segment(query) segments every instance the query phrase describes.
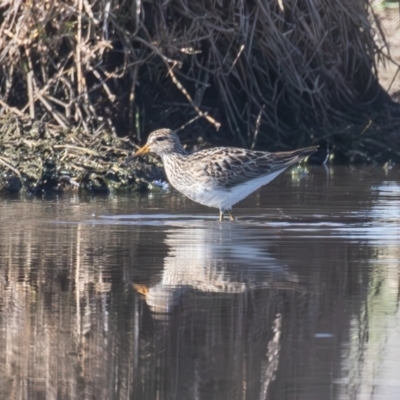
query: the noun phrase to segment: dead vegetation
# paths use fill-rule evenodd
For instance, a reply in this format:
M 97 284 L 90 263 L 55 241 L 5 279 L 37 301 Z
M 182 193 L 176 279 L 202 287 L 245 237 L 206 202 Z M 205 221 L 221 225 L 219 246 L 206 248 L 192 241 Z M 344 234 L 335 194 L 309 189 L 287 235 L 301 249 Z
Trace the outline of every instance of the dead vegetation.
M 111 191 L 126 190 L 140 190 L 148 186 L 151 182 L 163 178 L 162 169 L 145 162 L 134 162 L 135 173 L 121 165 L 121 161 L 129 155 L 132 149 L 128 139 L 119 138 L 114 135 L 101 131 L 89 133 L 81 129 L 61 129 L 56 126 L 36 122 L 32 124 L 30 120 L 24 120 L 20 118 L 0 119 L 0 170 L 3 174 L 0 178 L 0 192 L 15 193 L 24 188 L 28 193 L 39 195 L 56 192 L 61 192 L 66 189 L 84 189 L 90 192 L 99 193 L 107 193 Z
M 372 159 L 399 158 L 398 127 L 399 109 L 377 82 L 377 62 L 386 55 L 384 36 L 368 0 L 256 0 L 252 1 L 234 0 L 167 0 L 162 2 L 145 0 L 44 0 L 39 2 L 30 0 L 0 0 L 0 116 L 40 124 L 50 124 L 61 131 L 78 130 L 87 140 L 81 146 L 90 149 L 93 143 L 91 136 L 101 131 L 114 138 L 125 136 L 140 142 L 153 127 L 165 126 L 175 129 L 189 120 L 198 119 L 191 127 L 191 138 L 200 136 L 212 141 L 216 139 L 230 141 L 242 146 L 276 150 L 317 143 L 325 144 L 339 155 L 354 161 L 366 161 Z M 370 140 L 379 142 L 382 150 L 376 158 L 376 146 Z

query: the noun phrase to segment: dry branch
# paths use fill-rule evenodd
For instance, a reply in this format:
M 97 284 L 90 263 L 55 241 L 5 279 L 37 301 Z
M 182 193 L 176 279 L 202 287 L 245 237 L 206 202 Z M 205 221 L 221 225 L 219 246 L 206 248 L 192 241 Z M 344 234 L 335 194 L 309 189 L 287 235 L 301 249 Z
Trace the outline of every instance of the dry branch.
M 129 135 L 140 140 L 154 125 L 175 128 L 200 115 L 193 132 L 215 133 L 221 124 L 219 135 L 248 147 L 255 145 L 275 149 L 309 144 L 313 141 L 327 141 L 329 145 L 346 152 L 340 145 L 335 147 L 336 133 L 351 123 L 360 134 L 368 121 L 373 120 L 375 126 L 391 125 L 390 118 L 400 114 L 377 82 L 376 63 L 390 57 L 382 30 L 368 0 L 260 0 L 250 1 L 183 0 L 155 1 L 54 0 L 47 2 L 3 2 L 1 6 L 2 16 L 0 23 L 0 105 L 18 115 L 58 125 L 62 129 L 80 127 L 90 134 L 102 128 L 122 136 Z M 348 150 L 361 148 L 359 134 L 354 134 L 347 137 Z

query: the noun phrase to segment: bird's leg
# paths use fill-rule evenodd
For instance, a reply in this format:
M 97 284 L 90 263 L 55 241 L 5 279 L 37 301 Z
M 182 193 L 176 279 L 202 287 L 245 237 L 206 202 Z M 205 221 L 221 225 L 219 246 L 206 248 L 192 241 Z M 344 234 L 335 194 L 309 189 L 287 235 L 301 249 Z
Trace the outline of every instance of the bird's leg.
M 228 210 L 229 218 L 231 221 L 235 221 L 235 217 L 233 216 L 232 212 Z
M 225 211 L 221 210 L 220 211 L 219 221 L 222 222 L 224 218 L 224 212 Z

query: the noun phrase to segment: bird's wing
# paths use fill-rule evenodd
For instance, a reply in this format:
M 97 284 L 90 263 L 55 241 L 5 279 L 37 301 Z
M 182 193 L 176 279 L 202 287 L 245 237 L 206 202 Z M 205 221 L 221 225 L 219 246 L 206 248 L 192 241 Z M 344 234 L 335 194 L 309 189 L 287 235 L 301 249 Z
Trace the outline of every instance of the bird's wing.
M 254 151 L 237 148 L 222 147 L 204 150 L 194 153 L 189 157 L 190 165 L 194 167 L 193 174 L 198 177 L 210 179 L 215 186 L 229 188 L 250 180 L 270 174 L 284 169 L 300 161 L 307 156 L 314 153 L 318 147 L 312 147 L 289 152 L 271 153 L 259 151 Z

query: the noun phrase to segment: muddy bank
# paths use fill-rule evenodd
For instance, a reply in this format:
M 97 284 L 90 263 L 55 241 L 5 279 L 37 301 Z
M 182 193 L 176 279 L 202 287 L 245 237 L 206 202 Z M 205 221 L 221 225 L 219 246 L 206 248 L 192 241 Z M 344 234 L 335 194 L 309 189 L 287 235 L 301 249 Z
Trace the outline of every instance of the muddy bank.
M 22 191 L 38 195 L 69 190 L 83 190 L 95 193 L 105 193 L 121 190 L 142 190 L 147 188 L 155 181 L 164 179 L 164 175 L 160 164 L 156 159 L 145 157 L 140 160 L 136 160 L 126 166 L 122 163 L 134 149 L 134 145 L 126 138 L 119 138 L 103 130 L 90 134 L 78 129 L 72 130 L 62 130 L 58 127 L 39 123 L 32 123 L 28 120 L 24 121 L 18 118 L 10 117 L 0 119 L 0 193 L 16 193 Z

